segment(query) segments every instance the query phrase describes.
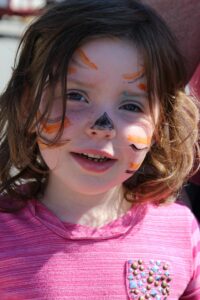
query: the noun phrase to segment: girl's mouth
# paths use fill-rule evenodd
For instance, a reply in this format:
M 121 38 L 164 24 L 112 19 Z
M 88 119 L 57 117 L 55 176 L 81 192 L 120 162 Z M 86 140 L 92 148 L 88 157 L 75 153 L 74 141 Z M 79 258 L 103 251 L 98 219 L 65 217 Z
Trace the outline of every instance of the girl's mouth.
M 70 154 L 79 165 L 85 170 L 97 173 L 101 173 L 106 171 L 112 167 L 115 163 L 117 160 L 118 159 L 111 158 L 102 154 L 96 154 L 84 152 L 82 153 L 71 152 Z

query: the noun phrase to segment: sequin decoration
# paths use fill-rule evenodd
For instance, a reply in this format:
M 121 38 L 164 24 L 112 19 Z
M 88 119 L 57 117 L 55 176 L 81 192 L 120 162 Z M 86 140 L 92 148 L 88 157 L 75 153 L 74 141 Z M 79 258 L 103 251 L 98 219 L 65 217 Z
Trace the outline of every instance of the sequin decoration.
M 129 260 L 127 263 L 127 275 L 126 281 L 129 298 L 131 300 L 133 299 L 138 300 L 168 300 L 170 296 L 170 284 L 172 280 L 171 270 L 170 265 L 168 262 L 160 260 L 154 260 L 152 259 L 147 262 L 141 259 L 136 260 Z

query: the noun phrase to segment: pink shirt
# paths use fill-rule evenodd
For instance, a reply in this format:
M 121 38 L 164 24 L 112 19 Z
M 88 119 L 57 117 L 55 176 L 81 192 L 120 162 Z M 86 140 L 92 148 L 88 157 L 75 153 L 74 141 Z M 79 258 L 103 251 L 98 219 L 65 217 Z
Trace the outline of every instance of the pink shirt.
M 146 205 L 135 206 L 122 217 L 100 228 L 94 228 L 78 225 L 63 223 L 44 206 L 34 200 L 29 202 L 26 208 L 15 214 L 0 213 L 0 300 L 7 300 L 88 300 L 113 300 L 144 299 L 145 295 L 149 294 L 149 299 L 154 300 L 200 300 L 200 235 L 197 223 L 189 209 L 179 204 L 171 204 L 159 206 Z

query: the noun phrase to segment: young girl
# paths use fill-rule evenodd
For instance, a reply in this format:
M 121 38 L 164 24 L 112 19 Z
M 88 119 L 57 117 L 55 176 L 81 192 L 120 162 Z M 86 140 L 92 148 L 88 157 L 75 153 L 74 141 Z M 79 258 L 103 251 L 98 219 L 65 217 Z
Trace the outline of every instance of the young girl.
M 197 222 L 187 207 L 173 203 L 180 188 L 192 169 L 197 141 L 198 110 L 192 100 L 184 94 L 183 64 L 173 38 L 163 21 L 149 8 L 133 0 L 67 0 L 54 7 L 32 24 L 23 37 L 17 62 L 10 81 L 0 101 L 0 130 L 1 134 L 0 155 L 1 189 L 0 208 L 0 299 L 32 299 L 51 300 L 62 299 L 99 300 L 116 299 L 200 300 L 200 238 Z

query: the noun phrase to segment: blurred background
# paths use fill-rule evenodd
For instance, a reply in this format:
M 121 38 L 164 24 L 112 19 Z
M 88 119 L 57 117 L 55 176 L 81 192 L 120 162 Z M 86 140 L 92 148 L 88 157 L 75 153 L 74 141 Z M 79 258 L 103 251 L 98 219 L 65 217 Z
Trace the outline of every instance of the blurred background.
M 37 16 L 41 14 L 44 10 L 53 5 L 57 2 L 61 2 L 63 0 L 0 0 L 0 93 L 2 93 L 9 79 L 12 72 L 12 68 L 14 64 L 14 59 L 17 48 L 19 44 L 20 39 L 26 28 Z

